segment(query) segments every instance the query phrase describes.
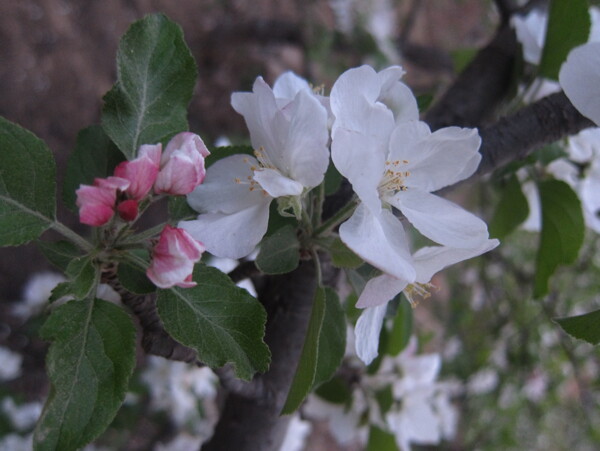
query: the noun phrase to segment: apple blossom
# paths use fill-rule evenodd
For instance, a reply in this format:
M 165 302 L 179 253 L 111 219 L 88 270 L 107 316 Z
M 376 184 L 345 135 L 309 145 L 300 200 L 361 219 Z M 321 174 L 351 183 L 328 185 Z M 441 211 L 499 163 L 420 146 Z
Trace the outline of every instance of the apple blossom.
M 559 82 L 566 95 L 578 111 L 583 115 L 594 121 L 596 125 L 600 125 L 600 70 L 597 68 L 600 63 L 600 42 L 591 42 L 575 48 L 569 54 L 559 73 Z
M 340 237 L 350 248 L 367 261 L 390 275 L 411 281 L 416 277 L 401 223 L 392 213 L 392 207 L 397 208 L 421 233 L 439 244 L 460 248 L 474 248 L 488 238 L 487 227 L 483 221 L 454 204 L 431 193 L 466 178 L 475 171 L 481 158 L 478 151 L 481 140 L 476 130 L 448 127 L 432 133 L 424 122 L 413 120 L 416 114 L 414 97 L 397 79 L 402 73 L 400 68 L 391 68 L 378 74 L 364 66 L 344 73 L 332 88 L 331 104 L 335 119 L 332 135 L 332 159 L 337 168 L 351 183 L 361 202 L 352 217 L 340 227 Z M 354 93 L 349 87 L 360 82 L 359 94 Z
M 357 321 L 355 332 L 356 339 L 355 343 L 357 355 L 367 364 L 377 357 L 380 333 L 385 315 L 388 302 L 402 291 L 412 305 L 416 305 L 415 296 L 428 297 L 428 288 L 432 287 L 430 281 L 434 274 L 451 265 L 480 255 L 496 247 L 499 243 L 497 239 L 486 240 L 477 247 L 468 249 L 435 246 L 421 248 L 414 254 L 413 258 L 416 275 L 414 282 L 387 274 L 383 274 L 368 281 L 358 299 L 356 306 L 365 309 Z
M 327 110 L 305 85 L 287 73 L 276 82 L 273 91 L 260 76 L 255 82 L 252 93 L 234 93 L 231 98 L 234 109 L 244 116 L 249 129 L 255 156 L 235 155 L 216 162 L 209 170 L 205 182 L 187 196 L 190 206 L 201 213 L 196 220 L 180 222 L 179 226 L 204 243 L 208 251 L 219 257 L 239 258 L 249 254 L 266 234 L 270 202 L 275 198 L 285 198 L 294 209 L 294 213 L 298 216 L 303 194 L 323 181 L 329 158 L 328 149 Z
M 205 247 L 199 242 L 191 237 L 185 230 L 166 225 L 159 237 L 158 243 L 155 246 L 152 253 L 152 262 L 146 273 L 149 279 L 156 285 L 161 288 L 168 288 L 173 286 L 177 286 L 185 288 L 196 286 L 196 283 L 192 281 L 192 273 L 194 264 L 200 260 Z
M 154 188 L 156 194 L 165 193 L 173 195 L 184 195 L 190 193 L 196 187 L 201 184 L 205 176 L 205 172 L 204 159 L 210 154 L 203 141 L 198 135 L 188 132 L 182 132 L 173 137 L 166 146 L 165 150 L 160 159 L 160 167 Z
M 123 192 L 128 188 L 130 184 L 129 180 L 115 176 L 104 179 L 100 178 L 95 178 L 93 186 L 87 185 L 81 185 L 76 192 L 77 197 L 76 204 L 79 208 L 79 215 L 81 223 L 93 226 L 101 226 L 107 223 L 113 217 L 115 210 L 115 205 L 117 198 L 117 191 Z
M 146 196 L 154 184 L 157 177 L 161 155 L 161 144 L 143 145 L 139 148 L 138 157 L 130 161 L 121 162 L 114 170 L 114 176 L 127 179 L 130 183 L 126 191 L 130 198 L 138 201 Z

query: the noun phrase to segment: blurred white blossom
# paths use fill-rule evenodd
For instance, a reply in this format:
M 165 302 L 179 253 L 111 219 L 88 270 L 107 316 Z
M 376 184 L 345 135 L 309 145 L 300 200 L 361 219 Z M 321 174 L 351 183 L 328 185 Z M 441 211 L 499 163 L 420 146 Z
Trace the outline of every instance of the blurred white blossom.
M 0 346 L 0 381 L 7 381 L 13 379 L 17 377 L 21 374 L 21 366 L 23 358 L 20 354 L 16 353 L 5 347 Z

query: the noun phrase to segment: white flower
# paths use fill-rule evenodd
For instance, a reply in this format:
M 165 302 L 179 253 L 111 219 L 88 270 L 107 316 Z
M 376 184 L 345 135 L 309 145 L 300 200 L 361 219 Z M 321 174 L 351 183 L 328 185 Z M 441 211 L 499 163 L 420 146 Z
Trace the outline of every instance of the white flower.
M 432 133 L 426 124 L 416 120 L 416 103 L 410 90 L 398 80 L 402 73 L 401 67 L 392 67 L 377 74 L 368 66 L 346 71 L 336 82 L 331 92 L 331 107 L 336 119 L 333 126 L 332 159 L 337 168 L 351 183 L 361 202 L 352 217 L 340 227 L 340 238 L 353 250 L 365 260 L 389 274 L 412 282 L 416 277 L 402 225 L 392 212 L 392 207 L 397 208 L 421 233 L 439 244 L 462 248 L 474 248 L 488 237 L 486 223 L 452 203 L 431 193 L 466 178 L 475 171 L 481 158 L 478 151 L 481 140 L 476 130 L 453 127 L 445 128 Z
M 216 376 L 208 367 L 194 368 L 182 362 L 173 362 L 157 357 L 150 357 L 148 368 L 142 373 L 142 379 L 149 388 L 152 400 L 151 405 L 153 409 L 166 411 L 170 413 L 175 423 L 180 426 L 188 422 L 194 422 L 198 428 L 206 428 L 205 423 L 211 419 L 200 418 L 201 414 L 197 404 L 201 401 L 208 402 L 216 397 Z
M 280 451 L 301 451 L 305 449 L 306 442 L 307 438 L 311 431 L 312 427 L 311 423 L 302 419 L 299 414 L 293 415 L 288 424 L 284 440 L 280 447 Z
M 60 283 L 66 281 L 65 277 L 57 273 L 47 271 L 34 274 L 27 282 L 23 291 L 23 301 L 16 305 L 14 309 L 15 315 L 24 318 L 28 318 L 33 315 L 39 313 L 47 303 L 53 289 Z
M 492 368 L 485 368 L 470 376 L 467 386 L 467 392 L 477 395 L 487 394 L 494 390 L 498 385 L 499 379 L 498 372 Z
M 17 377 L 21 374 L 21 366 L 23 358 L 20 354 L 16 353 L 5 347 L 0 346 L 0 381 L 5 381 L 13 379 Z
M 8 397 L 3 400 L 1 405 L 2 411 L 10 420 L 13 425 L 17 430 L 22 431 L 32 428 L 37 421 L 42 411 L 42 404 L 38 402 L 33 402 L 20 405 L 16 405 L 14 401 L 11 397 Z
M 396 278 L 388 274 L 383 274 L 368 281 L 357 302 L 356 306 L 360 308 L 366 307 L 356 323 L 355 334 L 356 352 L 360 359 L 368 365 L 378 354 L 379 338 L 388 302 L 401 292 L 404 292 L 409 301 L 414 304 L 413 296 L 428 297 L 429 283 L 434 274 L 448 266 L 480 255 L 496 247 L 500 242 L 495 239 L 485 241 L 476 248 L 468 249 L 460 249 L 436 246 L 423 248 L 414 253 L 414 265 L 416 272 L 414 283 L 402 278 Z
M 193 208 L 201 213 L 197 220 L 182 222 L 178 225 L 204 244 L 209 252 L 219 257 L 240 258 L 252 252 L 267 230 L 270 203 L 275 198 L 287 197 L 291 199 L 291 205 L 299 205 L 300 196 L 322 182 L 329 160 L 327 119 L 327 111 L 305 81 L 289 72 L 279 77 L 272 90 L 260 76 L 255 82 L 252 93 L 233 93 L 232 105 L 236 111 L 243 115 L 249 130 L 255 156 L 235 155 L 216 162 L 208 171 L 204 183 L 188 195 L 188 201 Z
M 526 62 L 536 65 L 540 63 L 544 44 L 548 20 L 547 12 L 536 9 L 534 9 L 524 16 L 516 15 L 511 18 L 511 24 L 515 29 L 517 40 L 521 43 L 523 50 L 523 56 Z
M 414 341 L 393 362 L 399 367 L 402 377 L 393 383 L 393 397 L 396 402 L 385 416 L 387 424 L 395 436 L 397 444 L 402 451 L 410 450 L 410 442 L 425 445 L 438 443 L 444 438 L 451 438 L 455 434 L 458 415 L 456 410 L 450 403 L 451 386 L 447 384 L 436 382 L 441 365 L 441 360 L 439 354 L 414 355 L 415 345 Z

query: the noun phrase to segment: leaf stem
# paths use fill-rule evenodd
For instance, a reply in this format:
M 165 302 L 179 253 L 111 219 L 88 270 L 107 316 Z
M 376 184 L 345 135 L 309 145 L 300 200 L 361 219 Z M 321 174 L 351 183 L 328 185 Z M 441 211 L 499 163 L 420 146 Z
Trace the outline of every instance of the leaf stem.
M 69 228 L 60 222 L 55 220 L 51 224 L 51 228 L 58 232 L 85 251 L 88 252 L 93 251 L 94 247 L 91 243 Z
M 316 275 L 317 279 L 317 286 L 320 287 L 322 286 L 322 273 L 320 261 L 316 248 L 312 247 L 311 250 L 311 254 L 314 262 Z
M 314 232 L 314 236 L 317 237 L 322 236 L 324 233 L 329 231 L 348 218 L 353 213 L 355 209 L 358 204 L 358 200 L 355 198 L 350 201 L 335 214 L 330 218 L 326 221 L 321 224 Z

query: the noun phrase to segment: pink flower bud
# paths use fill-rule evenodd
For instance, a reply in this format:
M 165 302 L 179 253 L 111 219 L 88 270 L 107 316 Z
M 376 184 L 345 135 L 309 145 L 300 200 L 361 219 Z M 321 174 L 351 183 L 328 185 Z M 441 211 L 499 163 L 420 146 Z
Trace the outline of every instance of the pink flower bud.
M 117 207 L 118 212 L 120 217 L 124 220 L 129 222 L 134 220 L 137 218 L 139 209 L 138 203 L 135 199 L 130 199 L 119 203 Z
M 126 191 L 129 196 L 136 200 L 140 200 L 147 195 L 155 182 L 158 174 L 162 147 L 161 143 L 153 145 L 142 145 L 139 150 L 138 157 L 130 161 L 125 161 L 121 163 L 115 168 L 114 175 L 129 180 L 130 184 Z
M 185 230 L 167 225 L 160 234 L 159 240 L 154 249 L 152 255 L 152 262 L 146 273 L 148 278 L 156 285 L 161 288 L 168 288 L 176 285 L 183 288 L 192 287 L 196 285 L 192 280 L 193 265 L 200 260 L 205 249 L 202 243 L 192 238 Z
M 204 180 L 205 172 L 204 159 L 210 154 L 202 140 L 198 135 L 188 132 L 182 132 L 173 137 L 167 145 L 160 162 L 160 170 L 154 187 L 155 193 L 166 193 L 174 195 L 184 195 L 189 193 Z
M 129 186 L 129 181 L 125 179 L 117 177 L 109 177 L 105 179 L 101 178 L 96 178 L 93 186 L 87 185 L 81 185 L 76 192 L 77 197 L 76 204 L 79 208 L 79 212 L 80 222 L 93 226 L 100 226 L 105 224 L 113 217 L 117 193 L 117 190 L 122 191 L 126 190 Z

